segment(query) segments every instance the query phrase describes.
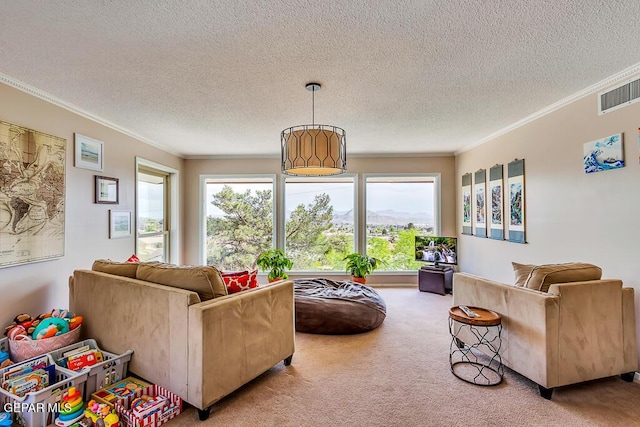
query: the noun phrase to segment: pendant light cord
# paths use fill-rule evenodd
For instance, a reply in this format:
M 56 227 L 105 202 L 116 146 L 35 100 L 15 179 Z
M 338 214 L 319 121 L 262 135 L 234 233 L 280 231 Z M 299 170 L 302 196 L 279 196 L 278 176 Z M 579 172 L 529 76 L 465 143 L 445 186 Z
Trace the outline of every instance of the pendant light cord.
M 312 125 L 315 125 L 315 87 L 314 87 L 312 91 Z

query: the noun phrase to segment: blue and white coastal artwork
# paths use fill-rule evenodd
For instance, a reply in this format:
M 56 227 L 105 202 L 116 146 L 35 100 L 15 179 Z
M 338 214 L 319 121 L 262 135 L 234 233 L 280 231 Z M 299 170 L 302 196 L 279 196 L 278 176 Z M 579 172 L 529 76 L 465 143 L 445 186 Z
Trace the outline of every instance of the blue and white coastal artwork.
M 584 144 L 584 169 L 585 173 L 590 173 L 619 168 L 624 167 L 623 151 L 622 134 L 617 134 L 605 138 Z

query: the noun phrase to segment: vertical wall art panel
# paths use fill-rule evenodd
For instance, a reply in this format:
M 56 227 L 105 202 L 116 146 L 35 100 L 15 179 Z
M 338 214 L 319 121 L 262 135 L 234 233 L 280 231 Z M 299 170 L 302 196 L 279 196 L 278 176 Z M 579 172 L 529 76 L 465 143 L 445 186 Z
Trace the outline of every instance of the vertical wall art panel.
M 0 267 L 5 267 L 57 258 L 64 256 L 65 184 L 65 160 L 66 140 L 61 138 L 5 122 L 0 121 L 0 164 L 2 168 L 0 175 Z
M 472 233 L 472 221 L 471 194 L 472 176 L 470 172 L 462 176 L 462 215 L 463 213 L 462 222 L 462 234 L 471 235 Z
M 489 178 L 489 192 L 488 196 L 490 197 L 490 230 L 489 237 L 493 239 L 504 240 L 504 214 L 503 191 L 503 165 L 496 165 L 490 169 Z
M 476 218 L 475 235 L 479 237 L 487 237 L 486 208 L 486 169 L 479 169 L 475 174 L 475 202 L 476 210 L 475 208 Z
M 525 193 L 524 170 L 524 159 L 520 160 L 515 160 L 508 164 L 508 178 L 509 200 L 509 229 L 508 240 L 512 242 L 525 243 Z

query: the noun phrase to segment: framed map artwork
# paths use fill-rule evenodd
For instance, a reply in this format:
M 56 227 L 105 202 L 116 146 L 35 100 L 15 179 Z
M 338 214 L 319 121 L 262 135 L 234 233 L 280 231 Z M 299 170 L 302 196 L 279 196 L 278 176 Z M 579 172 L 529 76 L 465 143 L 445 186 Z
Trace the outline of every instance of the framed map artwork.
M 65 184 L 65 161 L 66 139 L 50 135 L 5 122 L 0 121 L 0 167 L 3 171 L 0 175 L 0 268 L 58 258 L 64 256 Z

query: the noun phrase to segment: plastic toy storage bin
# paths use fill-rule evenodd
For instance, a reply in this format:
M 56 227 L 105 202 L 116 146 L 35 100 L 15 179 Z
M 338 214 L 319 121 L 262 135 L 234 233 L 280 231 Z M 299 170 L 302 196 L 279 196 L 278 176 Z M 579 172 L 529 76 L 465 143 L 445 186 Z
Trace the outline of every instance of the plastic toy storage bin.
M 14 425 L 21 425 L 27 427 L 44 427 L 53 423 L 56 413 L 48 410 L 50 405 L 60 402 L 64 391 L 70 387 L 74 386 L 81 390 L 87 377 L 87 373 L 70 371 L 59 366 L 55 365 L 55 383 L 41 390 L 34 392 L 30 392 L 21 397 L 13 394 L 5 390 L 0 387 L 0 403 L 3 410 L 8 409 L 14 419 Z M 32 359 L 1 369 L 0 370 L 0 379 L 4 372 L 17 366 L 27 363 Z M 54 364 L 53 358 L 49 355 L 43 355 L 36 358 L 47 357 L 49 364 Z
M 91 339 L 87 339 L 54 351 L 49 353 L 58 365 L 65 352 L 85 346 L 102 352 L 104 361 L 84 368 L 77 372 L 85 372 L 88 374 L 83 395 L 86 401 L 96 390 L 106 387 L 123 379 L 127 376 L 128 368 L 128 364 L 133 354 L 133 350 L 128 350 L 124 353 L 120 355 L 108 352 L 99 348 L 95 340 Z

